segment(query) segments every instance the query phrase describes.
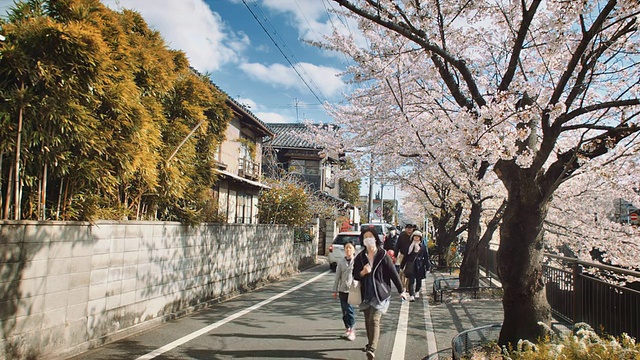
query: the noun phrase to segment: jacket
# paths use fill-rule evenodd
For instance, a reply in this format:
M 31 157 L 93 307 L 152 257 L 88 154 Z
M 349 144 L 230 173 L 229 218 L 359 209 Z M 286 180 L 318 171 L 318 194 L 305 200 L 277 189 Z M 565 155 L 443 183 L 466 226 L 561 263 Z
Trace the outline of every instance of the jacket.
M 355 256 L 349 262 L 346 257 L 342 257 L 337 263 L 336 271 L 333 289 L 334 289 L 334 292 L 348 292 L 350 286 L 353 282 L 353 267 Z
M 390 235 L 387 236 L 383 245 L 383 249 L 386 250 L 394 250 L 394 252 L 395 254 L 397 241 L 399 236 L 396 234 L 397 235 L 389 236 Z
M 372 268 L 372 272 L 361 278 L 360 273 L 368 262 L 367 253 L 367 249 L 360 252 L 355 258 L 353 272 L 353 278 L 361 282 L 361 292 L 363 300 L 366 300 L 365 295 L 366 291 L 365 287 L 373 285 L 375 294 L 379 303 L 391 296 L 391 281 L 401 295 L 404 291 L 400 277 L 396 270 L 392 260 L 383 249 L 378 248 L 374 257 Z M 369 276 L 373 276 L 373 282 L 367 281 Z
M 403 270 L 408 261 L 414 261 L 414 276 L 417 280 L 421 280 L 426 277 L 426 273 L 430 270 L 430 264 L 428 250 L 424 243 L 420 241 L 420 248 L 418 252 L 412 252 L 403 257 L 400 266 Z
M 411 236 L 404 231 L 399 235 L 399 236 L 397 240 L 395 248 L 395 253 L 397 257 L 401 252 L 405 257 L 407 254 L 408 248 L 412 241 Z

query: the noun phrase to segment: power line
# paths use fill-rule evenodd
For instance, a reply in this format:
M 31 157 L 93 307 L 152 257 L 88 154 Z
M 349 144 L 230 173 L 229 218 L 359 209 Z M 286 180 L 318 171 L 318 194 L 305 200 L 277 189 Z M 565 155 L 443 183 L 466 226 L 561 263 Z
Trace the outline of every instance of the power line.
M 242 0 L 243 3 L 247 8 L 263 30 L 289 64 L 290 66 L 295 72 L 309 90 L 320 104 L 325 103 L 320 98 L 320 97 L 311 87 L 291 61 L 284 52 L 280 46 L 270 34 L 254 12 L 247 3 L 246 0 Z M 278 34 L 277 33 L 274 27 L 274 33 Z M 268 21 L 265 15 L 265 19 L 268 23 Z M 304 71 L 301 65 L 302 70 Z
M 322 0 L 322 3 L 330 23 L 333 29 L 337 31 L 337 28 L 334 23 L 331 14 L 328 9 L 325 3 L 325 0 Z M 338 16 L 336 11 L 336 16 L 349 32 L 352 36 L 353 38 L 353 34 L 350 29 L 346 21 L 344 21 Z M 349 64 L 349 60 L 347 56 L 342 51 L 341 53 L 345 60 L 344 66 L 348 66 Z

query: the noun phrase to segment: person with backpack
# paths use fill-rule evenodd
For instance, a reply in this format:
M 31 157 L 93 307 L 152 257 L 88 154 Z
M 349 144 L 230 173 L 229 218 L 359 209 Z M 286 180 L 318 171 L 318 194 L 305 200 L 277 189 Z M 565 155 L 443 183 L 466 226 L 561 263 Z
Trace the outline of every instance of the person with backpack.
M 413 302 L 417 298 L 419 298 L 422 284 L 422 280 L 426 277 L 427 272 L 430 271 L 430 265 L 428 249 L 423 240 L 423 234 L 419 231 L 414 231 L 411 236 L 412 241 L 408 247 L 406 255 L 403 258 L 400 267 L 408 280 L 409 301 Z

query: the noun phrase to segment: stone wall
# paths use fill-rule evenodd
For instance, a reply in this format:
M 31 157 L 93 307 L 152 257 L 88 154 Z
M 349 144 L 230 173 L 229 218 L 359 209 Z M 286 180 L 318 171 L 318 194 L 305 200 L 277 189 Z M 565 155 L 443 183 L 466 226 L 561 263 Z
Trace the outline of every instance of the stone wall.
M 301 268 L 315 264 L 318 242 L 294 243 L 293 230 L 284 226 L 262 225 L 204 225 L 192 227 L 172 222 L 135 222 L 101 221 L 94 224 L 77 222 L 0 221 L 0 321 L 2 333 L 0 339 L 0 359 L 18 359 L 63 358 L 135 333 L 166 320 L 209 305 L 237 293 L 296 272 Z

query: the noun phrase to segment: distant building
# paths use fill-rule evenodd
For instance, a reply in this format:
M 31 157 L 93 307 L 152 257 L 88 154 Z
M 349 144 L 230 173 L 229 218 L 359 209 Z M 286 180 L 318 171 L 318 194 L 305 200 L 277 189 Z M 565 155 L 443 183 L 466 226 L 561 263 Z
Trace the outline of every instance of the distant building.
M 640 224 L 640 209 L 636 207 L 631 203 L 621 198 L 614 200 L 614 221 L 621 223 L 628 224 L 633 224 L 637 225 Z
M 264 164 L 263 169 L 266 176 L 274 176 L 279 168 L 297 177 L 303 182 L 309 185 L 315 194 L 337 208 L 341 213 L 348 214 L 348 210 L 354 206 L 345 200 L 339 198 L 339 183 L 335 178 L 334 174 L 340 163 L 340 154 L 329 152 L 321 146 L 304 139 L 311 132 L 307 125 L 296 123 L 268 123 L 268 128 L 274 135 L 264 140 L 264 157 L 272 157 L 274 161 L 270 164 Z M 325 254 L 328 247 L 339 230 L 341 225 L 336 224 L 336 219 L 320 219 L 319 254 Z M 320 126 L 332 126 L 330 125 L 316 125 Z
M 266 125 L 261 121 L 245 107 L 229 97 L 225 103 L 231 108 L 234 115 L 225 132 L 225 139 L 219 146 L 214 156 L 217 167 L 216 171 L 221 175 L 214 187 L 214 197 L 218 203 L 218 214 L 222 221 L 228 223 L 237 223 L 254 224 L 258 223 L 258 202 L 260 190 L 268 187 L 259 181 L 261 177 L 262 161 L 262 141 L 264 137 L 273 135 Z

